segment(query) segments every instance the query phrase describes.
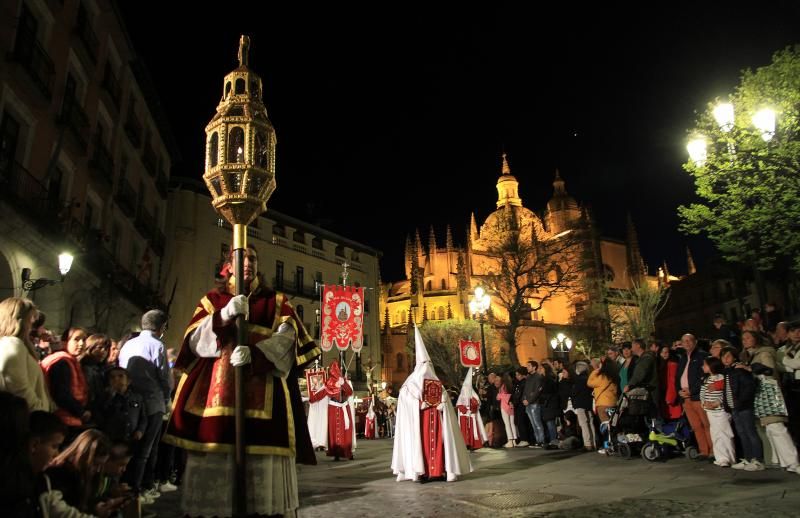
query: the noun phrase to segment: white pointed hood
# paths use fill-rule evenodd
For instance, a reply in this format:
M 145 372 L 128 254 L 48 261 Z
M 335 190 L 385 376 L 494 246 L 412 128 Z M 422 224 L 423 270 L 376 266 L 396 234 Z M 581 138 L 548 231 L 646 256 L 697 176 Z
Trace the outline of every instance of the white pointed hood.
M 469 368 L 463 383 L 456 405 L 461 405 L 469 407 L 471 399 L 473 399 L 474 390 L 472 386 L 473 370 L 472 368 Z
M 430 362 L 431 360 L 424 343 L 418 326 L 415 325 L 415 367 L 418 368 L 422 364 L 426 362 Z

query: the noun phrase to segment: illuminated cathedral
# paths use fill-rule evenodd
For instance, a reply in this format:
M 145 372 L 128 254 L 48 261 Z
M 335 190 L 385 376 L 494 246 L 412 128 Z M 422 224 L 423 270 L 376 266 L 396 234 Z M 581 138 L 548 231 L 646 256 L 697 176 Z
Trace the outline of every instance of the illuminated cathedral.
M 512 228 L 534 234 L 540 241 L 557 240 L 572 232 L 579 236 L 580 262 L 577 266 L 583 281 L 568 293 L 561 293 L 550 298 L 537 310 L 525 315 L 517 335 L 516 354 L 519 362 L 553 356 L 548 343 L 559 332 L 578 336 L 603 334 L 609 341 L 608 330 L 589 322 L 587 309 L 608 300 L 591 289 L 599 279 L 609 290 L 630 288 L 634 282 L 650 281 L 640 254 L 636 232 L 629 218 L 626 241 L 600 237 L 595 230 L 590 211 L 567 193 L 564 180 L 556 170 L 552 195 L 541 215 L 524 206 L 518 192 L 519 181 L 512 175 L 505 153 L 503 154 L 501 172 L 497 181 L 497 208 L 478 227 L 474 212 L 470 218 L 465 247 L 455 246 L 450 225 L 446 228 L 444 244 L 438 239 L 432 226 L 425 246 L 418 230 L 413 238 L 406 238 L 405 255 L 405 279 L 383 284 L 379 306 L 382 318 L 383 377 L 386 382 L 401 383 L 413 368 L 406 347 L 408 330 L 414 322 L 470 318 L 469 303 L 476 287 L 483 284 L 482 274 L 497 260 L 493 255 L 493 244 Z M 510 364 L 507 345 L 487 339 L 489 363 Z M 496 322 L 508 321 L 508 313 L 493 299 L 491 310 Z

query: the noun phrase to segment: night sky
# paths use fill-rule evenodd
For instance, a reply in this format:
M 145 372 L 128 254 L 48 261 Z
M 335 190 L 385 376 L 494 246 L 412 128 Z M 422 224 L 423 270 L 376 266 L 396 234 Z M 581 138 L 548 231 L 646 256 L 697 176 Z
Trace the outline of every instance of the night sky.
M 472 209 L 480 224 L 495 207 L 501 152 L 506 151 L 525 206 L 540 213 L 551 195 L 554 169 L 560 169 L 569 193 L 592 208 L 603 235 L 624 239 L 626 212 L 633 214 L 643 254 L 652 272 L 666 258 L 672 273 L 685 273 L 685 246 L 690 244 L 699 267 L 714 252 L 708 241 L 679 234 L 676 206 L 693 201 L 693 181 L 680 167 L 686 159 L 685 137 L 698 111 L 717 96 L 725 96 L 738 84 L 741 70 L 766 65 L 775 51 L 800 41 L 800 2 L 751 2 L 746 10 L 721 3 L 717 6 L 668 2 L 658 11 L 617 11 L 609 2 L 593 11 L 575 2 L 557 11 L 500 8 L 483 2 L 480 9 L 404 2 L 381 11 L 340 2 L 328 7 L 296 3 L 292 9 L 277 9 L 263 2 L 200 5 L 163 2 L 119 2 L 134 46 L 150 70 L 183 158 L 171 174 L 200 178 L 203 169 L 204 129 L 220 99 L 224 74 L 235 68 L 239 33 L 251 36 L 251 67 L 264 78 L 264 101 L 277 132 L 277 188 L 269 206 L 383 251 L 383 280 L 402 279 L 404 238 L 419 228 L 425 244 L 432 223 L 443 245 L 445 225 L 451 223 L 456 244 L 463 244 Z

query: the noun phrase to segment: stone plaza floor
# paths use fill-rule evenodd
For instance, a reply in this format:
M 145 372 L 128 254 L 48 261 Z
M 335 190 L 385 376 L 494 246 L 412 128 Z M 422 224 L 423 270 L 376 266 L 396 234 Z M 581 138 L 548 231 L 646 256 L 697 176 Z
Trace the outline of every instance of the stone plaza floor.
M 591 453 L 535 450 L 526 448 L 506 450 L 483 449 L 471 454 L 476 471 L 454 483 L 436 482 L 425 484 L 395 481 L 390 469 L 392 440 L 380 439 L 371 441 L 359 440 L 354 461 L 335 461 L 318 452 L 318 466 L 299 466 L 300 502 L 299 517 L 412 517 L 663 516 L 680 517 L 697 516 L 732 517 L 761 515 L 765 517 L 800 517 L 800 475 L 775 469 L 752 473 L 717 467 L 710 463 L 690 461 L 678 456 L 665 462 L 648 462 L 638 457 L 628 460 Z M 166 518 L 179 517 L 179 492 L 163 495 L 156 504 L 144 508 Z

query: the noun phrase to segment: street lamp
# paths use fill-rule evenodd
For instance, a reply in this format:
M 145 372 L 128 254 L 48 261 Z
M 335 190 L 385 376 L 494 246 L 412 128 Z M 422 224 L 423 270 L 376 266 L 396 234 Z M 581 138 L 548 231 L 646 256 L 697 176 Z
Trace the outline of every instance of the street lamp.
M 45 278 L 31 279 L 31 268 L 22 268 L 22 276 L 23 290 L 27 292 L 35 291 L 45 286 L 57 284 L 60 281 Z M 70 270 L 74 258 L 71 254 L 64 252 L 58 256 L 59 264 L 59 271 L 61 275 L 60 282 L 64 281 L 67 274 Z
M 551 339 L 550 343 L 552 348 L 562 361 L 564 363 L 569 363 L 569 351 L 572 349 L 573 341 L 563 333 L 558 333 L 555 338 Z M 563 360 L 566 359 L 566 362 Z
M 469 303 L 470 312 L 473 317 L 477 316 L 480 324 L 481 338 L 482 373 L 486 377 L 488 370 L 488 359 L 486 355 L 484 330 L 485 316 L 491 305 L 491 298 L 481 286 L 475 288 L 473 299 Z

